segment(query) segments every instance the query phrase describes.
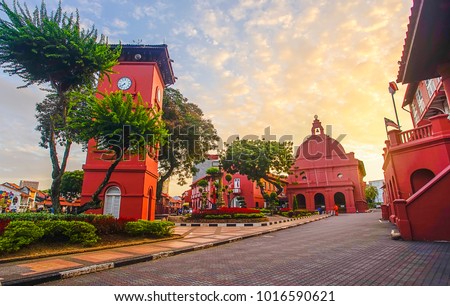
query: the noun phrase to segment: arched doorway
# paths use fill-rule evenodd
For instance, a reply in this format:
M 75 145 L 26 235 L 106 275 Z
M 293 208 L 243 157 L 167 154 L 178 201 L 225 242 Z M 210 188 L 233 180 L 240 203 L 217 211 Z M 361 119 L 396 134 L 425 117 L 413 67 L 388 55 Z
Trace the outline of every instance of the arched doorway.
M 425 185 L 432 179 L 436 176 L 434 174 L 431 170 L 427 169 L 418 169 L 411 174 L 410 180 L 411 184 L 412 192 L 415 193 Z
M 341 192 L 336 192 L 334 195 L 334 203 L 338 206 L 339 210 L 338 209 L 339 213 L 345 213 L 346 211 L 346 202 L 345 195 Z
M 317 193 L 316 195 L 315 193 L 314 200 L 315 210 L 317 210 L 320 206 L 320 208 L 325 209 L 325 198 L 323 194 L 321 193 Z
M 108 189 L 105 194 L 104 215 L 111 215 L 115 217 L 115 218 L 119 218 L 120 212 L 121 192 L 119 188 L 115 186 L 113 186 Z
M 306 197 L 302 194 L 297 194 L 296 196 L 299 210 L 300 209 L 306 209 Z

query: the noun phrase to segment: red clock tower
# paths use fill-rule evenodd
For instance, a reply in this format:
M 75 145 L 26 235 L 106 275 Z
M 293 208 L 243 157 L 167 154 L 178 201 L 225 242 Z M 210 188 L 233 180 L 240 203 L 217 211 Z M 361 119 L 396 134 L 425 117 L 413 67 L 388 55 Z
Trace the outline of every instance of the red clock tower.
M 118 65 L 114 67 L 115 73 L 104 79 L 98 86 L 99 92 L 107 93 L 120 90 L 126 93 L 131 93 L 136 99 L 138 92 L 144 101 L 151 107 L 155 106 L 162 110 L 162 97 L 164 87 L 174 84 L 175 79 L 168 50 L 166 45 L 122 45 L 122 51 Z M 155 196 L 158 173 L 157 153 L 144 156 L 131 156 L 121 161 L 113 173 L 108 184 L 102 192 L 100 197 L 104 204 L 102 208 L 92 211 L 99 214 L 111 214 L 117 218 L 132 218 L 148 220 L 153 220 L 155 216 Z M 97 150 L 94 139 L 88 143 L 88 150 L 85 164 L 83 165 L 84 177 L 81 200 L 81 204 L 87 203 L 104 178 L 107 170 L 112 162 L 108 157 L 107 151 Z

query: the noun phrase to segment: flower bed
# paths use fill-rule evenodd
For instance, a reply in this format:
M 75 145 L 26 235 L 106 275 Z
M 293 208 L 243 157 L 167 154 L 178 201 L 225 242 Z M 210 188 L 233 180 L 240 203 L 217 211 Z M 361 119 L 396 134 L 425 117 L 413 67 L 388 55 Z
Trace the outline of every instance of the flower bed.
M 267 217 L 257 209 L 241 208 L 231 208 L 223 207 L 225 208 L 213 209 L 209 209 L 194 211 L 190 217 L 186 219 L 187 222 L 218 223 L 242 223 L 261 222 L 268 221 Z

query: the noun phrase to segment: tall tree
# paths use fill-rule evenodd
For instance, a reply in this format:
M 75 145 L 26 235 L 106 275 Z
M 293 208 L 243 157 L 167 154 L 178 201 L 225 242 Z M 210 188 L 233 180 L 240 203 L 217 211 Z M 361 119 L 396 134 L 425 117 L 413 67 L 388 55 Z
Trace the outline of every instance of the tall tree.
M 266 191 L 264 181 L 271 183 L 275 186 L 277 190 L 276 194 L 279 195 L 283 192 L 283 185 L 279 178 L 283 174 L 287 173 L 293 162 L 292 147 L 292 142 L 285 142 L 281 143 L 276 141 L 254 140 L 241 140 L 237 139 L 228 145 L 221 159 L 224 170 L 229 173 L 239 173 L 247 176 L 249 180 L 256 182 L 265 200 L 269 203 L 270 196 Z
M 63 174 L 61 184 L 61 196 L 70 202 L 72 202 L 80 197 L 81 195 L 83 179 L 84 175 L 84 171 L 80 170 L 76 170 L 74 171 L 67 171 Z
M 44 2 L 31 13 L 26 4 L 22 6 L 15 1 L 12 8 L 3 0 L 0 5 L 0 11 L 5 14 L 5 18 L 0 18 L 0 64 L 7 73 L 21 77 L 25 83 L 22 87 L 26 87 L 30 85 L 45 85 L 45 90 L 50 91 L 45 100 L 37 106 L 38 129 L 41 133 L 41 146 L 49 150 L 52 167 L 52 203 L 55 213 L 60 211 L 59 195 L 62 176 L 66 168 L 71 146 L 75 140 L 73 132 L 66 129 L 68 119 L 75 105 L 71 100 L 71 93 L 92 91 L 97 79 L 112 71 L 112 67 L 116 64 L 122 48 L 111 50 L 104 35 L 99 37 L 94 27 L 88 30 L 80 29 L 78 12 L 71 14 L 63 12 L 60 2 L 55 12 L 48 13 Z M 61 160 L 58 154 L 58 148 L 62 149 L 63 153 Z
M 160 149 L 159 164 L 159 176 L 156 195 L 160 202 L 163 183 L 169 178 L 174 175 L 178 175 L 178 183 L 181 185 L 186 183 L 186 179 L 192 177 L 192 173 L 195 172 L 194 165 L 200 162 L 204 161 L 207 152 L 216 148 L 219 138 L 215 129 L 211 121 L 205 118 L 201 109 L 196 104 L 188 102 L 178 89 L 166 88 L 164 93 L 163 104 L 163 113 L 162 117 L 170 133 L 168 142 Z
M 378 195 L 378 190 L 375 186 L 367 185 L 365 189 L 365 196 L 368 203 L 370 204 L 374 203 L 375 200 Z
M 144 103 L 139 94 L 134 102 L 132 94 L 125 94 L 121 91 L 117 91 L 99 98 L 92 96 L 86 100 L 84 107 L 79 109 L 70 124 L 71 128 L 75 129 L 80 131 L 80 138 L 86 142 L 93 138 L 96 142 L 97 148 L 101 150 L 108 150 L 109 152 L 102 157 L 106 160 L 110 160 L 111 164 L 108 169 L 104 179 L 92 196 L 92 200 L 81 207 L 78 213 L 85 211 L 92 208 L 98 208 L 102 205 L 99 196 L 100 194 L 109 181 L 110 177 L 120 161 L 132 155 L 144 156 L 160 145 L 164 145 L 168 134 L 160 112 L 153 108 L 148 108 L 148 103 Z

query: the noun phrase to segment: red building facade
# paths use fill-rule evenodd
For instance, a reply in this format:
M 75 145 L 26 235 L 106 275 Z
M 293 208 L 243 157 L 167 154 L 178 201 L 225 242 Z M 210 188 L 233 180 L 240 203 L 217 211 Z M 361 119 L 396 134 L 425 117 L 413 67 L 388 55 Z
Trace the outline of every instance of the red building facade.
M 240 207 L 243 202 L 245 202 L 245 207 L 250 208 L 261 208 L 266 207 L 265 201 L 257 184 L 248 179 L 247 176 L 238 173 L 234 174 L 231 174 L 232 178 L 228 183 L 225 178 L 227 173 L 223 172 L 222 175 L 222 184 L 225 188 L 225 192 L 223 192 L 223 199 L 226 207 Z M 200 209 L 204 203 L 204 208 L 212 208 L 217 202 L 217 188 L 214 184 L 214 180 L 203 172 L 195 177 L 190 190 L 191 191 L 185 193 L 189 195 L 190 205 L 193 209 Z M 218 166 L 219 159 L 217 155 L 210 155 L 208 161 L 205 162 L 205 165 L 214 167 Z M 276 187 L 271 183 L 263 181 L 265 191 L 269 194 L 277 191 Z M 202 180 L 208 181 L 208 186 L 204 187 L 201 187 L 197 184 Z M 280 196 L 281 201 L 285 196 L 284 191 Z M 206 202 L 203 197 L 203 193 L 206 193 Z M 287 184 L 285 180 L 281 179 L 282 183 Z M 196 167 L 201 169 L 198 164 Z
M 396 130 L 389 131 L 383 156 L 384 160 L 383 168 L 386 186 L 385 203 L 382 207 L 382 216 L 397 225 L 403 240 L 450 240 L 450 202 L 448 197 L 450 185 L 450 124 L 449 117 L 450 77 L 450 35 L 450 0 L 438 0 L 432 1 L 414 0 L 399 69 L 397 81 L 408 85 L 403 104 L 410 107 L 414 129 L 406 131 Z
M 162 98 L 164 87 L 175 83 L 175 79 L 166 45 L 123 45 L 118 65 L 114 67 L 115 73 L 98 84 L 98 92 L 107 93 L 119 90 L 131 94 L 136 98 L 139 93 L 143 100 L 150 107 L 156 106 L 158 109 L 162 109 Z M 157 169 L 158 163 L 156 150 L 143 157 L 124 155 L 124 159 L 118 165 L 113 173 L 109 182 L 102 192 L 101 197 L 104 203 L 103 208 L 93 211 L 100 214 L 111 214 L 116 217 L 131 218 L 150 220 L 155 219 L 155 196 L 158 173 Z M 90 200 L 92 195 L 103 179 L 112 161 L 108 160 L 108 152 L 96 149 L 95 141 L 91 140 L 88 145 L 88 150 L 85 164 L 83 165 L 84 177 L 81 200 L 82 205 Z
M 316 115 L 312 125 L 311 136 L 301 144 L 297 151 L 295 161 L 291 169 L 288 178 L 287 195 L 289 202 L 289 206 L 293 208 L 294 197 L 296 197 L 300 209 L 306 209 L 312 211 L 316 210 L 320 208 L 329 211 L 333 210 L 335 205 L 339 206 L 339 211 L 348 213 L 363 212 L 367 211 L 367 203 L 365 199 L 365 183 L 362 181 L 365 174 L 364 164 L 359 160 L 355 158 L 353 152 L 347 154 L 339 142 L 325 134 L 322 125 Z

